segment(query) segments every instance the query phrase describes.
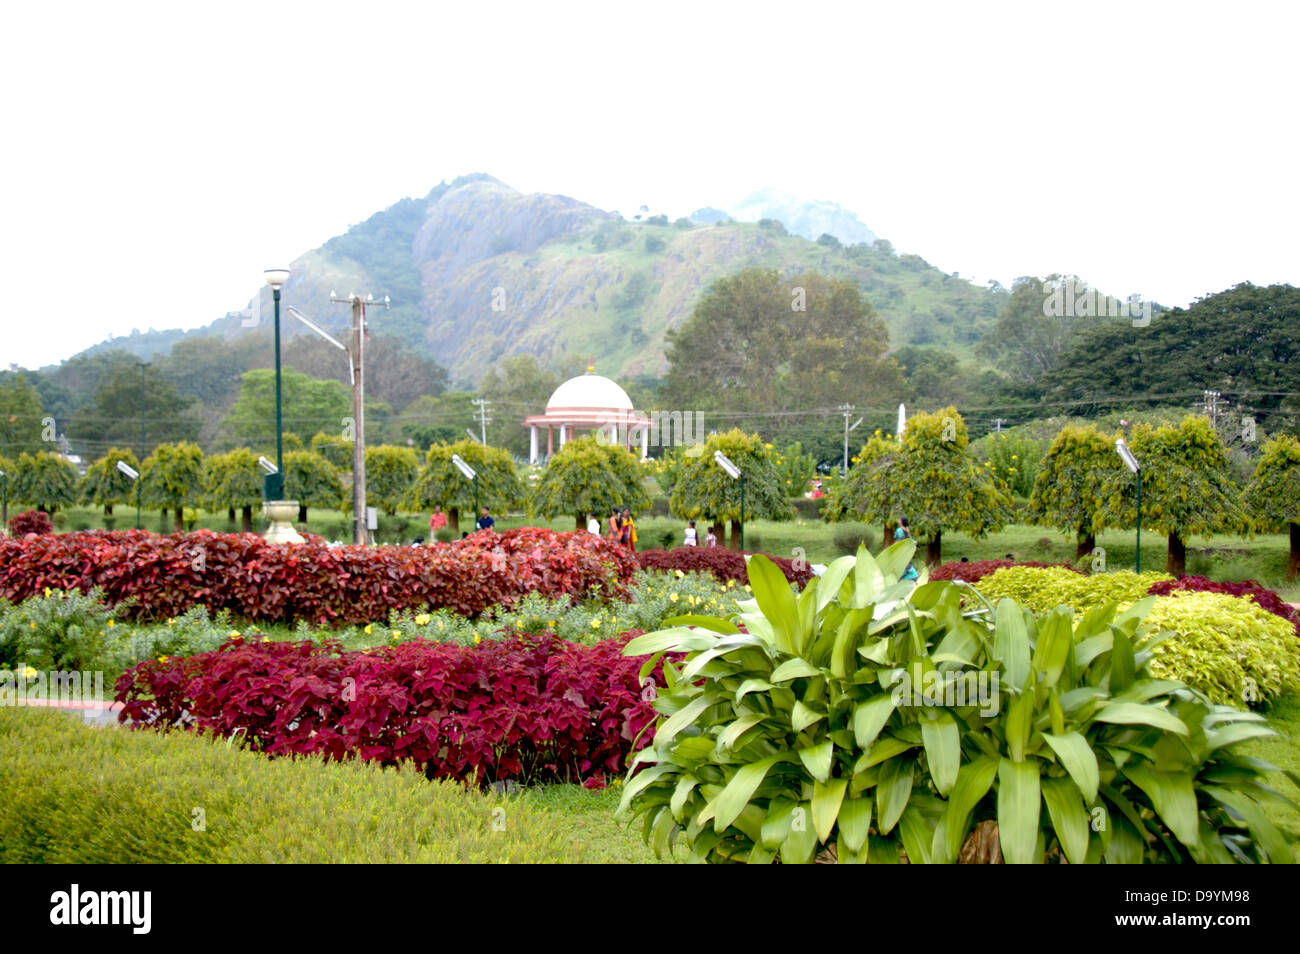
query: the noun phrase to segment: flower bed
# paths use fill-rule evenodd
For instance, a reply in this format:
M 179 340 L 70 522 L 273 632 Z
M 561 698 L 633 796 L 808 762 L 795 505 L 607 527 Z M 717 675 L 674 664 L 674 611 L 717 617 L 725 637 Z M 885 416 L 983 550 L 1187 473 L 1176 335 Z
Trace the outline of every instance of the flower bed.
M 1190 591 L 1220 593 L 1240 597 L 1248 597 L 1262 609 L 1292 623 L 1300 637 L 1300 614 L 1276 593 L 1253 580 L 1238 582 L 1217 582 L 1202 576 L 1186 576 L 1176 580 L 1160 581 L 1151 586 L 1148 592 L 1157 595 L 1165 595 L 1182 591 Z
M 930 573 L 930 580 L 961 580 L 974 583 L 999 570 L 1013 566 L 1023 566 L 1040 568 L 1047 567 L 1062 567 L 1066 569 L 1075 569 L 1066 564 L 1060 563 L 1049 564 L 1031 561 L 1016 561 L 1004 559 L 992 559 L 977 561 L 953 561 L 942 564 Z
M 636 553 L 636 557 L 641 567 L 647 569 L 694 571 L 712 574 L 719 582 L 725 583 L 729 581 L 745 583 L 748 578 L 744 554 L 722 547 L 698 547 L 679 547 L 667 550 L 647 550 Z M 793 561 L 768 555 L 771 560 L 780 568 L 790 582 L 801 588 L 812 578 L 812 572 L 806 561 L 802 561 L 799 568 L 795 567 Z
M 639 678 L 640 661 L 623 657 L 620 650 L 633 633 L 590 646 L 575 645 L 548 635 L 486 641 L 476 646 L 420 641 L 347 653 L 336 643 L 251 642 L 235 639 L 213 651 L 185 658 L 143 662 L 118 679 L 116 700 L 125 703 L 121 718 L 163 731 L 178 725 L 222 736 L 243 734 L 254 748 L 272 755 L 320 755 L 339 760 L 355 757 L 385 765 L 411 763 L 431 778 L 475 779 L 480 783 L 515 779 L 528 783 L 551 780 L 577 781 L 623 771 L 634 748 L 648 743 L 651 734 L 642 732 L 654 719 L 652 687 Z
M 199 604 L 213 611 L 225 609 L 246 619 L 269 622 L 311 621 L 318 624 L 361 623 L 384 619 L 394 610 L 445 607 L 472 618 L 493 604 L 510 605 L 525 593 L 536 592 L 548 597 L 584 596 L 595 586 L 616 597 L 636 570 L 636 562 L 625 550 L 591 534 L 522 527 L 499 534 L 486 530 L 454 543 L 423 547 L 330 547 L 317 540 L 297 545 L 273 545 L 252 534 L 221 534 L 205 531 L 163 537 L 142 531 L 90 532 L 0 540 L 0 598 L 17 602 L 51 590 L 101 590 L 106 603 L 133 602 L 124 612 L 138 619 L 176 616 Z

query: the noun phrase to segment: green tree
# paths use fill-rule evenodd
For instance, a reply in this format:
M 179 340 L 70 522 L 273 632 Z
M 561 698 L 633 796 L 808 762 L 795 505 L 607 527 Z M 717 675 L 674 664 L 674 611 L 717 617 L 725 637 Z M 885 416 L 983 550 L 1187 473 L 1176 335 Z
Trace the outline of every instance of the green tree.
M 286 498 L 299 502 L 299 524 L 307 524 L 309 507 L 335 508 L 340 505 L 343 495 L 338 469 L 323 455 L 309 451 L 295 451 L 284 454 Z
M 533 489 L 529 505 L 530 512 L 550 519 L 561 514 L 575 515 L 577 530 L 586 527 L 586 513 L 594 512 L 603 520 L 611 508 L 627 506 L 635 513 L 643 512 L 651 503 L 642 483 L 642 471 L 637 457 L 623 447 L 600 441 L 593 436 L 585 436 L 569 441 L 553 455 Z
M 353 468 L 354 442 L 350 440 L 346 440 L 338 433 L 317 432 L 310 440 L 310 451 L 323 457 L 340 472 L 351 472 Z
M 505 447 L 516 456 L 525 458 L 529 451 L 528 430 L 520 425 L 526 415 L 542 412 L 550 396 L 562 382 L 561 374 L 543 367 L 535 355 L 521 354 L 502 359 L 488 369 L 480 383 L 479 394 L 491 402 L 490 415 L 495 419 L 488 429 L 490 443 Z
M 37 392 L 22 374 L 6 375 L 4 380 L 0 380 L 0 450 L 12 457 L 25 453 L 37 453 L 47 446 L 42 440 L 44 413 L 41 400 Z
M 1300 440 L 1290 436 L 1278 436 L 1264 445 L 1253 476 L 1242 497 L 1250 518 L 1257 529 L 1266 532 L 1289 532 L 1289 556 L 1287 578 L 1291 580 L 1300 578 Z
M 79 476 L 76 466 L 61 455 L 40 450 L 35 455 L 24 453 L 19 456 L 14 468 L 15 474 L 10 493 L 12 499 L 22 501 L 43 512 L 54 513 L 61 506 L 72 506 L 76 501 Z
M 723 521 L 731 521 L 729 547 L 739 550 L 742 526 L 740 481 L 730 477 L 714 460 L 715 452 L 720 451 L 733 462 L 745 477 L 744 519 L 788 520 L 794 518 L 794 509 L 789 502 L 772 446 L 765 443 L 759 435 L 734 429 L 726 433 L 709 435 L 698 455 L 686 458 L 669 500 L 670 512 L 683 519 L 708 519 L 720 539 Z
M 241 511 L 242 531 L 248 533 L 253 531 L 252 511 L 254 507 L 261 504 L 263 497 L 263 480 L 256 455 L 249 448 L 237 448 L 226 453 L 206 456 L 203 460 L 203 485 L 205 502 L 211 510 L 225 508 L 233 512 L 235 508 Z
M 135 482 L 121 473 L 116 466 L 122 461 L 138 472 L 140 466 L 137 457 L 129 448 L 111 448 L 108 453 L 90 466 L 80 484 L 79 493 L 81 502 L 103 506 L 104 516 L 112 516 L 114 505 L 130 503 L 135 495 Z
M 1004 526 L 1013 517 L 1013 500 L 969 453 L 969 438 L 964 419 L 951 407 L 932 414 L 918 413 L 908 420 L 901 444 L 857 465 L 835 491 L 838 499 L 834 512 L 837 517 L 851 514 L 873 523 L 907 516 L 913 537 L 927 541 L 926 564 L 936 565 L 942 561 L 942 532 L 953 529 L 978 537 Z M 859 477 L 853 472 L 860 469 L 866 471 Z
M 419 458 L 414 448 L 388 445 L 365 448 L 366 489 L 367 505 L 380 508 L 391 518 L 404 503 L 419 475 Z
M 1235 484 L 1227 450 L 1205 417 L 1188 416 L 1177 426 L 1167 425 L 1156 428 L 1140 424 L 1134 428 L 1129 444 L 1142 469 L 1142 525 L 1168 535 L 1166 572 L 1181 578 L 1185 572 L 1185 539 L 1192 534 L 1239 533 L 1248 531 L 1248 523 L 1239 502 L 1240 490 Z M 1111 526 L 1134 526 L 1136 515 L 1136 481 L 1127 470 L 1116 469 L 1102 489 L 1107 501 L 1102 518 Z
M 852 519 L 857 516 L 857 504 L 864 499 L 868 491 L 867 485 L 873 463 L 886 455 L 898 453 L 901 449 L 898 440 L 892 435 L 883 435 L 878 429 L 851 460 L 851 467 L 845 478 L 832 484 L 823 513 L 826 519 L 833 521 Z M 882 525 L 881 550 L 887 548 L 893 541 L 891 536 L 897 515 L 887 512 Z
M 350 390 L 338 381 L 316 379 L 290 368 L 282 368 L 282 418 L 285 429 L 306 432 L 345 427 L 352 418 L 352 398 Z M 242 374 L 239 396 L 222 422 L 221 433 L 223 439 L 260 447 L 275 444 L 275 375 L 273 369 L 254 369 Z
M 764 433 L 773 441 L 801 440 L 821 458 L 829 457 L 840 433 L 833 418 L 819 412 L 846 402 L 864 408 L 895 404 L 903 392 L 903 379 L 895 362 L 886 356 L 888 330 L 855 283 L 810 272 L 787 278 L 775 270 L 747 269 L 711 284 L 683 325 L 669 332 L 666 355 L 669 367 L 660 396 L 668 407 L 713 412 L 710 426 L 719 429 L 736 424 L 720 412 L 741 408 L 775 413 Z
M 447 511 L 450 530 L 458 534 L 460 511 L 473 508 L 475 501 L 474 485 L 452 463 L 452 455 L 459 455 L 478 475 L 480 505 L 495 508 L 500 514 L 523 503 L 524 493 L 510 456 L 504 449 L 484 446 L 475 441 L 464 439 L 453 443 L 437 443 L 429 448 L 424 466 L 408 497 L 408 504 L 421 511 L 437 508 Z
M 188 412 L 194 402 L 191 398 L 184 397 L 155 365 L 115 364 L 100 381 L 91 405 L 75 413 L 67 428 L 68 438 L 94 448 L 108 446 L 129 446 L 140 456 L 159 443 L 193 441 L 199 436 L 200 421 Z
M 470 391 L 446 392 L 438 397 L 423 396 L 413 402 L 394 419 L 402 438 L 413 440 L 418 447 L 429 447 L 437 443 L 455 443 L 465 438 L 467 427 L 477 432 L 475 425 L 476 406 L 472 403 L 478 393 Z
M 184 530 L 183 513 L 185 505 L 198 505 L 204 490 L 203 454 L 195 443 L 181 442 L 173 444 L 161 444 L 142 463 L 141 472 L 143 504 L 174 512 L 174 530 L 179 533 Z
M 1089 553 L 1095 548 L 1095 535 L 1105 529 L 1105 508 L 1108 484 L 1121 476 L 1123 466 L 1114 446 L 1116 435 L 1104 434 L 1093 425 L 1064 427 L 1052 442 L 1042 461 L 1030 495 L 1028 513 L 1037 522 L 1076 535 L 1076 558 Z
M 1015 381 L 1029 381 L 1057 368 L 1061 364 L 1062 356 L 1082 330 L 1116 320 L 1120 302 L 1097 293 L 1076 277 L 1053 274 L 1045 280 L 1030 276 L 1017 279 L 996 323 L 981 340 L 977 350 L 982 355 L 993 359 L 1002 371 Z M 1051 303 L 1058 298 L 1062 305 L 1058 310 Z

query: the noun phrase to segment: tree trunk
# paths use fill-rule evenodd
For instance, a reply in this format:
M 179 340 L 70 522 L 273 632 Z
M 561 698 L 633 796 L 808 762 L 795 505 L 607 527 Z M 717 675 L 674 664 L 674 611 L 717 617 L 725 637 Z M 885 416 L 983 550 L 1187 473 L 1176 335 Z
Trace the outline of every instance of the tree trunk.
M 1095 549 L 1096 543 L 1094 534 L 1080 530 L 1077 537 L 1076 554 L 1076 561 L 1089 554 Z
M 458 539 L 460 530 L 459 525 L 459 508 L 453 507 L 448 509 L 448 526 L 452 534 L 453 540 Z
M 718 521 L 711 525 L 710 529 L 716 538 L 719 546 L 726 546 L 726 529 L 722 522 Z
M 1290 552 L 1287 575 L 1288 580 L 1300 579 L 1300 523 L 1291 522 L 1289 527 Z
M 927 542 L 926 561 L 927 566 L 931 567 L 935 567 L 941 564 L 942 560 L 941 551 L 941 531 L 936 531 L 931 539 Z
M 242 532 L 249 533 L 253 532 L 252 513 L 252 509 L 251 505 L 245 505 L 242 509 L 241 515 L 242 519 Z
M 583 515 L 577 515 L 575 522 L 575 531 L 580 531 L 585 529 L 585 521 Z
M 228 507 L 228 523 L 233 525 L 236 520 L 236 511 L 234 507 Z
M 175 508 L 174 515 L 174 532 L 180 533 L 184 532 L 183 513 L 183 507 L 179 506 Z
M 739 519 L 733 518 L 730 523 L 730 536 L 728 541 L 728 545 L 732 550 L 741 551 L 741 536 L 743 524 Z
M 104 516 L 109 517 L 113 516 L 113 504 L 105 504 L 103 510 Z
M 308 521 L 308 505 L 301 503 L 299 505 L 299 511 L 298 520 L 299 524 L 306 525 Z
M 892 530 L 889 522 L 884 522 L 882 530 L 882 537 L 881 550 L 887 549 L 892 543 Z
M 1182 578 L 1185 574 L 1186 550 L 1185 543 L 1177 533 L 1171 531 L 1168 536 L 1168 554 L 1166 572 L 1177 578 Z

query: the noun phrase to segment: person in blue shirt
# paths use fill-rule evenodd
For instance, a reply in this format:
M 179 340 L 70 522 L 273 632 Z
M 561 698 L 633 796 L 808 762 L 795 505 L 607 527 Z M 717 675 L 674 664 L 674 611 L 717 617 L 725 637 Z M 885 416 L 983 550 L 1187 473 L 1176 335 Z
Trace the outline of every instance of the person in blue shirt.
M 899 521 L 899 525 L 894 532 L 894 538 L 896 541 L 906 539 L 910 539 L 912 536 L 908 524 L 908 517 L 902 516 Z M 913 564 L 910 561 L 901 579 L 910 580 L 914 580 L 920 577 Z
M 476 530 L 490 529 L 494 527 L 494 520 L 490 514 L 488 506 L 481 507 L 481 514 L 476 523 Z

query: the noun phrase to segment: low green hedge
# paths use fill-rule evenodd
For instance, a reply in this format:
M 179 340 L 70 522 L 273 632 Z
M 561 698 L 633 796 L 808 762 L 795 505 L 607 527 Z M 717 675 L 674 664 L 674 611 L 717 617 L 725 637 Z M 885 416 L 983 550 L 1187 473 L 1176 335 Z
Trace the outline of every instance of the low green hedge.
M 539 810 L 518 796 L 485 796 L 451 783 L 430 782 L 417 773 L 361 764 L 285 759 L 270 760 L 202 737 L 89 727 L 61 712 L 4 708 L 0 718 L 0 863 L 326 863 L 575 862 L 608 860 L 600 843 L 584 844 L 565 815 Z
M 1105 602 L 1128 604 L 1142 598 L 1156 581 L 1173 579 L 1163 572 L 1134 573 L 1126 570 L 1090 575 L 1081 575 L 1066 567 L 1011 566 L 998 570 L 982 579 L 975 588 L 992 603 L 1004 597 L 1012 598 L 1037 614 L 1047 613 L 1059 605 L 1068 605 L 1080 613 Z

